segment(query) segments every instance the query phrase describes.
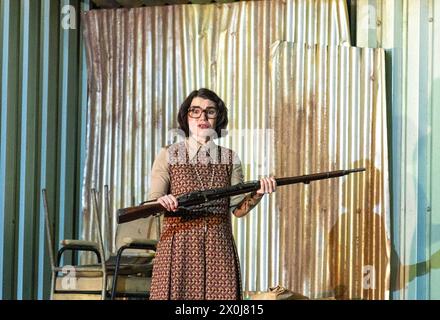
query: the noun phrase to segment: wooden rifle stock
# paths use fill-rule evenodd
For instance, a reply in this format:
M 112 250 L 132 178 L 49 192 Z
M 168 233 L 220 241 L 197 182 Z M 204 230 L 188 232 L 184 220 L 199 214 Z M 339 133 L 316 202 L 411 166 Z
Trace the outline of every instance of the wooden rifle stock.
M 130 207 L 118 210 L 118 223 L 123 223 L 132 221 L 137 219 L 144 218 L 161 213 L 167 210 L 157 201 L 152 201 L 138 206 Z
M 185 209 L 189 209 L 188 207 L 227 197 L 257 191 L 260 187 L 260 181 L 251 181 L 249 182 L 243 183 L 223 188 L 212 189 L 201 191 L 197 191 L 185 194 L 177 197 L 179 208 Z M 166 212 L 166 210 L 156 199 L 144 203 L 138 206 L 131 207 L 120 209 L 118 211 L 118 223 L 126 223 L 137 219 L 144 218 Z M 298 176 L 294 177 L 276 178 L 277 186 L 287 185 L 301 183 L 308 184 L 312 181 L 334 178 L 344 176 L 353 173 L 365 171 L 365 168 L 357 168 L 355 169 L 334 171 Z

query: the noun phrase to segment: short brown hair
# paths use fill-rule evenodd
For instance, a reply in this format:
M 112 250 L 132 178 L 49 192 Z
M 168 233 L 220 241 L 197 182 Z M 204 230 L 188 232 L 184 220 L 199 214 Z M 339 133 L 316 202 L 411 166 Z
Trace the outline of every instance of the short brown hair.
M 190 106 L 192 101 L 195 97 L 199 97 L 204 99 L 208 99 L 214 102 L 218 111 L 216 122 L 215 130 L 217 134 L 217 137 L 221 137 L 221 130 L 226 128 L 228 123 L 227 108 L 225 104 L 221 98 L 214 92 L 210 90 L 205 88 L 200 88 L 202 89 L 195 90 L 191 92 L 181 105 L 178 114 L 178 118 L 179 128 L 185 132 L 186 137 L 190 136 L 189 135 L 188 116 L 188 110 Z

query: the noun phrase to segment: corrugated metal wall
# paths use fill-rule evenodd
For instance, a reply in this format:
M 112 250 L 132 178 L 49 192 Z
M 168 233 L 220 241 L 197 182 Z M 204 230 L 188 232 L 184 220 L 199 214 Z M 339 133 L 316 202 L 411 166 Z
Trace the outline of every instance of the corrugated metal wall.
M 273 153 L 276 158 L 276 175 L 291 176 L 344 169 L 365 168 L 367 171 L 340 178 L 281 188 L 277 193 L 277 203 L 280 213 L 280 265 L 282 283 L 293 290 L 315 298 L 333 296 L 339 299 L 388 299 L 390 246 L 389 224 L 388 156 L 385 90 L 384 50 L 341 46 L 311 46 L 283 42 L 273 48 L 271 84 L 272 88 L 272 122 L 275 133 L 275 143 Z
M 392 279 L 393 297 L 399 299 L 440 299 L 440 200 L 438 196 L 440 189 L 440 116 L 440 2 L 436 0 L 358 0 L 357 4 L 357 46 L 385 47 L 387 67 L 387 98 L 391 127 L 390 138 L 392 190 L 393 199 L 392 208 L 392 225 L 393 243 L 396 253 L 392 262 L 392 273 L 396 276 Z
M 270 127 L 270 74 L 269 69 L 271 44 L 278 40 L 287 40 L 299 43 L 322 44 L 350 44 L 346 1 L 329 1 L 282 0 L 239 2 L 227 4 L 193 5 L 90 11 L 84 15 L 88 51 L 90 94 L 88 145 L 83 203 L 86 210 L 90 208 L 87 193 L 91 186 L 103 191 L 105 183 L 111 186 L 112 232 L 116 229 L 115 212 L 117 208 L 134 205 L 146 199 L 150 181 L 149 174 L 154 157 L 161 147 L 173 141 L 173 135 L 168 130 L 176 127 L 176 112 L 184 97 L 195 88 L 206 86 L 216 91 L 225 101 L 229 109 L 230 122 L 229 127 L 230 133 L 221 144 L 234 149 L 242 159 L 246 181 L 274 172 L 273 143 Z M 261 204 L 245 218 L 234 221 L 234 231 L 241 261 L 244 290 L 267 290 L 269 286 L 279 284 L 279 230 L 274 197 L 265 197 Z M 85 238 L 92 238 L 92 221 L 86 219 L 84 233 Z
M 60 11 L 66 5 L 72 5 L 78 11 L 89 8 L 88 0 L 37 1 L 27 0 L 1 0 L 0 5 L 0 99 L 1 103 L 0 126 L 0 265 L 1 298 L 40 298 L 47 297 L 48 264 L 44 238 L 40 189 L 47 186 L 57 238 L 76 236 L 81 228 L 80 209 L 81 180 L 84 157 L 85 124 L 87 91 L 84 84 L 86 79 L 80 34 L 81 23 L 77 19 L 76 30 L 61 29 L 62 18 L 67 16 Z M 438 182 L 429 178 L 439 174 L 438 128 L 439 114 L 432 106 L 440 105 L 439 77 L 439 7 L 436 1 L 394 1 L 358 1 L 358 45 L 382 44 L 387 50 L 387 62 L 391 67 L 387 72 L 392 77 L 387 79 L 393 118 L 392 150 L 395 155 L 392 159 L 393 177 L 394 203 L 394 241 L 401 256 L 409 265 L 399 282 L 404 284 L 415 274 L 423 274 L 425 267 L 433 268 L 429 276 L 420 276 L 409 284 L 408 289 L 396 297 L 439 297 L 438 289 L 433 284 L 439 281 L 438 264 L 433 260 L 427 265 L 422 262 L 439 248 L 438 229 L 440 222 L 438 200 L 430 196 L 438 193 Z M 249 16 L 256 18 L 273 14 L 274 21 L 291 27 L 282 29 L 283 40 L 327 44 L 349 43 L 347 25 L 329 24 L 329 17 L 340 19 L 346 12 L 342 1 L 323 2 L 315 10 L 299 1 L 293 2 L 287 1 L 286 10 L 283 14 L 266 6 L 264 10 L 247 9 Z M 250 258 L 245 258 L 247 289 L 265 289 L 279 271 L 266 272 L 261 268 L 277 250 L 275 242 L 261 252 L 251 251 L 267 238 L 267 219 L 259 210 L 255 220 L 236 225 L 235 230 L 242 230 L 238 240 L 243 248 L 253 248 L 240 254 Z M 252 51 L 261 34 L 267 34 L 268 25 L 261 25 L 263 33 L 258 29 L 245 42 Z M 258 115 L 243 113 L 244 117 L 264 128 L 263 108 L 258 106 Z M 246 89 L 252 99 L 230 100 L 237 104 L 252 100 L 252 105 L 261 106 L 265 100 L 260 97 L 256 102 L 252 90 Z M 247 170 L 249 179 L 269 170 L 255 167 Z M 414 140 L 414 129 L 423 137 L 425 131 L 427 139 Z M 406 78 L 407 74 L 417 74 L 418 86 L 413 86 L 413 77 Z M 323 19 L 316 26 L 312 22 L 316 13 Z M 275 204 L 268 202 L 260 206 L 262 211 Z M 188 82 L 187 89 L 204 82 Z M 184 93 L 182 89 L 172 101 L 178 101 Z M 171 118 L 164 111 L 159 121 Z M 407 123 L 410 119 L 418 119 L 417 125 Z M 255 275 L 260 272 L 266 275 L 257 280 Z M 430 109 L 412 108 L 426 104 Z M 246 119 L 241 127 L 248 128 L 249 123 Z M 224 88 L 231 85 L 231 81 L 225 81 Z M 415 161 L 411 150 L 417 150 Z M 367 20 L 368 28 L 360 29 Z M 296 20 L 300 29 L 293 29 Z M 231 32 L 230 36 L 246 34 Z M 239 57 L 244 51 L 234 51 Z M 236 78 L 236 88 L 242 86 Z M 256 234 L 262 227 L 264 232 Z M 422 61 L 429 61 L 427 67 Z M 157 143 L 167 142 L 165 138 Z M 233 124 L 237 129 L 241 124 Z M 249 283 L 257 283 L 255 288 Z
M 0 190 L 0 293 L 0 299 L 28 299 L 48 297 L 49 262 L 45 236 L 42 203 L 40 198 L 41 188 L 47 188 L 56 238 L 77 237 L 81 222 L 80 201 L 82 168 L 84 164 L 86 88 L 85 58 L 80 37 L 79 12 L 89 8 L 89 0 L 36 1 L 32 0 L 1 0 L 0 5 L 0 97 L 1 101 Z

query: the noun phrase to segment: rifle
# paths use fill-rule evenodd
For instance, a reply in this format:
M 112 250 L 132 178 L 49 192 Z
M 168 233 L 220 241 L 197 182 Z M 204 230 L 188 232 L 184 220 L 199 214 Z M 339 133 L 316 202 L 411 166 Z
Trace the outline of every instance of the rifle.
M 185 209 L 190 206 L 198 205 L 219 199 L 256 191 L 260 188 L 260 181 L 256 180 L 222 188 L 210 189 L 202 191 L 196 191 L 181 195 L 177 199 L 180 208 Z M 166 210 L 156 199 L 144 202 L 137 206 L 119 209 L 118 212 L 118 223 L 120 224 L 132 221 L 137 219 L 144 218 L 166 212 Z M 279 186 L 302 183 L 308 184 L 312 181 L 334 178 L 344 176 L 353 173 L 365 171 L 365 168 L 355 168 L 357 169 L 341 170 L 291 177 L 279 178 L 275 178 L 277 186 Z

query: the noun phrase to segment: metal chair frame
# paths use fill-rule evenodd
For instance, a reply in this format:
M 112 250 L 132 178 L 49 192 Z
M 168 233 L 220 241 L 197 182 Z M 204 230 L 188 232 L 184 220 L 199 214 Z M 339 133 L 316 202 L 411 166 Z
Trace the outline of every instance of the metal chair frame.
M 118 249 L 116 256 L 112 256 L 106 259 L 101 228 L 100 229 L 99 209 L 96 190 L 91 190 L 92 198 L 92 206 L 93 216 L 97 224 L 96 230 L 98 238 L 98 242 L 78 240 L 65 240 L 61 241 L 61 247 L 57 252 L 57 256 L 55 261 L 54 248 L 54 243 L 48 208 L 46 188 L 42 192 L 44 206 L 45 216 L 46 235 L 51 266 L 51 286 L 50 299 L 53 300 L 55 293 L 82 293 L 91 294 L 100 293 L 102 301 L 108 298 L 112 300 L 118 297 L 149 297 L 149 291 L 144 294 L 124 292 L 117 292 L 118 279 L 121 275 L 123 269 L 125 275 L 130 274 L 130 268 L 135 265 L 130 265 L 129 261 L 131 256 L 123 256 L 124 251 L 129 250 L 139 250 L 139 249 L 156 251 L 157 244 L 157 240 L 132 239 L 127 243 Z M 66 266 L 60 266 L 63 254 L 67 251 L 79 252 L 82 251 L 89 251 L 95 253 L 97 260 L 97 264 L 88 266 L 72 266 L 82 272 L 99 272 L 102 276 L 102 288 L 101 292 L 84 290 L 72 291 L 64 290 L 60 291 L 56 290 L 56 280 L 60 271 L 64 273 Z M 108 196 L 108 187 L 105 185 L 106 207 L 107 212 L 109 205 Z M 109 292 L 107 287 L 109 275 L 113 275 L 112 285 Z M 111 258 L 115 258 L 117 262 L 113 263 Z
M 61 266 L 61 259 L 63 254 L 67 251 L 71 251 L 75 252 L 82 251 L 88 251 L 93 252 L 96 254 L 98 262 L 96 265 L 86 266 L 71 266 L 75 269 L 77 268 L 82 272 L 98 272 L 102 274 L 102 282 L 101 299 L 105 299 L 107 287 L 107 272 L 105 263 L 101 232 L 98 225 L 97 231 L 100 242 L 70 240 L 62 240 L 61 247 L 57 252 L 57 258 L 55 261 L 54 248 L 54 238 L 52 232 L 52 226 L 50 222 L 49 211 L 47 200 L 47 190 L 43 188 L 42 193 L 44 208 L 46 235 L 48 246 L 49 256 L 51 267 L 51 284 L 50 299 L 53 300 L 55 293 L 97 293 L 94 291 L 83 291 L 69 290 L 56 291 L 56 280 L 60 272 L 64 273 L 67 266 Z M 92 189 L 92 194 L 94 198 L 93 202 L 95 206 L 94 214 L 96 219 L 98 218 L 96 192 Z

